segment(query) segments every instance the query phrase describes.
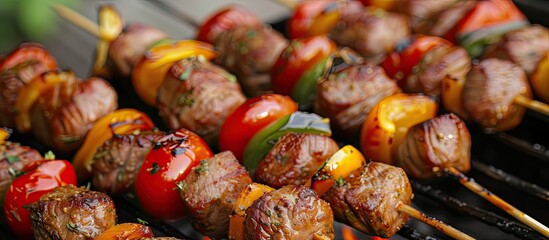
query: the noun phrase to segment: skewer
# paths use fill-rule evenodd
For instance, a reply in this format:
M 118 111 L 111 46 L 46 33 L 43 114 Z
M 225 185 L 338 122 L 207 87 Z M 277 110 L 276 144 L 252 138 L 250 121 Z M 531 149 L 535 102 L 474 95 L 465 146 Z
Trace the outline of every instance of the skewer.
M 77 26 L 96 37 L 101 38 L 99 27 L 96 23 L 87 18 L 83 16 L 79 13 L 67 7 L 60 4 L 55 4 L 50 7 L 60 16 Z
M 460 183 L 478 195 L 484 198 L 503 210 L 523 223 L 534 229 L 545 236 L 549 238 L 549 228 L 513 206 L 489 191 L 477 183 L 472 179 L 466 176 L 454 167 L 449 167 L 445 169 L 447 174 L 458 179 Z
M 397 210 L 421 221 L 429 225 L 450 236 L 456 239 L 475 239 L 470 236 L 432 217 L 430 217 L 418 210 L 404 203 L 400 202 L 397 206 Z
M 445 194 L 440 190 L 436 189 L 429 185 L 424 185 L 412 179 L 410 182 L 415 193 L 419 193 L 430 199 L 433 199 L 458 212 L 459 213 L 468 215 L 474 217 L 479 220 L 486 223 L 497 227 L 504 232 L 512 234 L 520 238 L 527 239 L 546 239 L 537 232 L 521 223 L 513 221 L 477 207 L 468 205 L 468 204 Z
M 514 103 L 540 113 L 544 115 L 549 116 L 549 105 L 546 104 L 542 102 L 528 98 L 522 95 L 515 96 Z
M 283 5 L 291 10 L 295 9 L 298 3 L 297 1 L 291 0 L 275 0 L 282 5 Z
M 545 200 L 549 201 L 549 191 L 535 184 L 530 183 L 496 168 L 477 161 L 472 161 L 472 165 L 474 169 L 485 174 L 486 175 L 496 180 L 504 182 L 520 190 Z

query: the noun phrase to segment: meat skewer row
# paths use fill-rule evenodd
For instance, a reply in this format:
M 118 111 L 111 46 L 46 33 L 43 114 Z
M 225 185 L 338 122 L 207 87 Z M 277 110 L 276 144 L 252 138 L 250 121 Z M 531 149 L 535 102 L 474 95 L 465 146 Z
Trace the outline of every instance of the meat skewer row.
M 210 63 L 207 59 L 214 57 L 216 54 L 209 44 L 191 40 L 175 42 L 170 40 L 164 40 L 144 52 L 141 59 L 133 66 L 132 79 L 134 87 L 139 96 L 149 104 L 157 107 L 161 116 L 169 129 L 187 128 L 197 133 L 210 144 L 214 144 L 217 139 L 219 129 L 227 116 L 239 105 L 244 102 L 245 98 L 234 76 L 225 71 L 220 67 Z M 110 14 L 112 18 L 122 19 L 112 8 L 107 7 L 100 10 L 100 14 Z M 117 41 L 128 41 L 132 37 L 127 34 L 124 39 L 117 38 L 113 44 L 123 46 L 128 44 L 116 44 Z M 129 49 L 138 50 L 144 50 L 133 46 L 125 46 Z M 56 6 L 64 11 L 73 11 L 61 6 Z M 131 67 L 134 61 L 128 62 Z M 69 21 L 76 21 L 71 17 Z
M 379 102 L 369 114 L 363 126 L 361 136 L 362 151 L 370 158 L 375 161 L 379 161 L 401 167 L 411 176 L 417 178 L 428 178 L 445 173 L 458 179 L 461 184 L 505 211 L 520 221 L 546 236 L 549 235 L 549 229 L 545 226 L 514 207 L 465 176 L 461 171 L 468 171 L 470 167 L 470 148 L 471 144 L 470 135 L 463 121 L 456 116 L 451 114 L 433 118 L 436 113 L 436 103 L 430 98 L 419 95 L 401 95 L 397 94 L 386 98 Z M 422 118 L 424 122 L 420 124 Z
M 287 220 L 285 215 L 286 211 L 292 211 L 295 200 L 287 201 L 288 205 L 276 203 L 279 196 L 268 194 L 256 201 L 251 207 L 245 206 L 236 206 L 236 198 L 251 180 L 247 173 L 230 152 L 223 152 L 211 158 L 203 160 L 200 165 L 194 168 L 192 173 L 181 185 L 181 195 L 186 207 L 192 212 L 194 225 L 198 230 L 207 235 L 211 234 L 215 237 L 224 237 L 229 229 L 228 222 L 228 214 L 234 209 L 238 209 L 242 212 L 243 208 L 247 208 L 245 217 L 246 235 L 259 237 L 262 232 L 278 234 L 283 232 L 283 228 L 287 227 L 293 230 L 288 232 L 297 231 L 301 234 L 314 235 L 324 235 L 333 238 L 333 231 L 331 222 L 326 225 L 317 222 L 330 221 L 330 215 L 326 216 L 325 210 L 320 210 L 314 207 L 312 211 L 304 214 L 303 218 L 299 218 L 305 223 L 291 223 L 291 220 Z M 223 207 L 223 209 L 216 209 L 217 212 L 222 212 L 227 214 L 210 214 L 213 208 L 211 204 L 219 202 L 219 199 L 223 199 L 223 204 L 216 207 Z M 219 189 L 208 191 L 204 191 L 205 186 L 213 188 L 220 183 L 227 192 L 219 193 Z M 399 211 L 407 212 L 413 216 L 419 216 L 407 206 L 401 207 Z M 271 193 L 278 194 L 295 188 L 289 185 Z M 457 231 L 461 235 L 453 235 L 464 239 L 473 239 Z M 317 226 L 313 228 L 305 227 L 308 221 Z M 207 230 L 215 227 L 226 226 L 221 230 Z M 311 196 L 310 190 L 306 190 L 303 197 Z M 262 231 L 250 231 L 250 228 L 262 228 Z M 267 221 L 268 225 L 258 225 L 262 221 Z M 317 216 L 317 219 L 306 217 L 310 215 Z M 316 211 L 324 212 L 317 215 Z M 215 216 L 215 218 L 206 218 L 209 216 Z M 223 182 L 217 179 L 226 179 Z M 391 236 L 394 232 L 386 234 Z M 297 204 L 301 204 L 298 199 Z M 272 209 L 276 205 L 280 206 Z M 383 165 L 390 168 L 394 167 Z M 326 228 L 321 226 L 330 226 Z M 400 170 L 404 176 L 406 175 Z

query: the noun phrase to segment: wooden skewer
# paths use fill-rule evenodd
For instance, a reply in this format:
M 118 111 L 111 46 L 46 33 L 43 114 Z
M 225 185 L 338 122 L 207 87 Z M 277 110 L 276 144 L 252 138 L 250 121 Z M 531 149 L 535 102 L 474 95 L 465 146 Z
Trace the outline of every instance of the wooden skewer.
M 515 96 L 514 103 L 523 106 L 534 111 L 538 112 L 547 116 L 549 116 L 549 105 L 539 101 L 528 98 L 522 95 Z
M 293 0 L 278 0 L 276 1 L 283 5 L 292 10 L 295 9 L 298 3 L 297 1 Z
M 99 27 L 96 23 L 87 18 L 83 16 L 79 13 L 65 6 L 58 4 L 53 4 L 55 5 L 51 5 L 51 8 L 60 16 L 64 18 L 87 32 L 99 38 L 101 38 Z
M 397 206 L 397 210 L 421 221 L 433 227 L 455 239 L 465 239 L 470 240 L 474 238 L 446 224 L 441 221 L 427 215 L 409 205 L 400 202 Z
M 542 234 L 547 237 L 549 237 L 549 229 L 544 225 L 513 206 L 489 191 L 471 179 L 466 176 L 454 167 L 448 167 L 446 170 L 447 173 L 454 177 L 458 178 L 460 183 L 478 195 L 489 201 L 509 214 L 528 226 Z

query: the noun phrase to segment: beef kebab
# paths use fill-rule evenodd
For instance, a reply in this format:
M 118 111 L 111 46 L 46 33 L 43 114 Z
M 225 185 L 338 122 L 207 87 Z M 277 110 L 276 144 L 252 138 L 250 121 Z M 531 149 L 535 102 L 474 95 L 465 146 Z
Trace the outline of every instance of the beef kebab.
M 549 236 L 549 229 L 545 226 L 514 207 L 465 176 L 461 171 L 468 171 L 470 167 L 470 150 L 471 144 L 470 135 L 463 121 L 454 115 L 447 114 L 434 118 L 436 113 L 436 103 L 430 98 L 419 95 L 394 95 L 381 100 L 370 113 L 362 128 L 361 139 L 362 152 L 374 161 L 378 161 L 402 167 L 411 176 L 417 178 L 427 178 L 445 173 L 457 178 L 459 182 L 477 194 L 491 202 L 528 226 L 546 236 Z
M 135 91 L 146 103 L 157 107 L 161 116 L 169 129 L 187 128 L 198 133 L 210 144 L 215 144 L 219 130 L 227 115 L 245 100 L 244 96 L 235 76 L 208 61 L 216 55 L 211 45 L 201 42 L 189 40 L 176 42 L 168 39 L 161 39 L 151 47 L 152 37 L 140 40 L 138 44 L 127 44 L 134 38 L 138 37 L 140 28 L 135 28 L 136 32 L 127 32 L 115 39 L 111 45 L 111 58 L 124 59 L 123 66 L 132 67 L 132 81 Z M 82 25 L 81 16 L 67 8 L 59 5 L 55 7 L 58 13 L 78 25 Z M 111 6 L 105 6 L 100 9 L 100 17 L 99 28 L 105 24 L 101 20 L 102 15 L 122 21 L 120 16 Z M 129 52 L 135 55 L 125 57 L 125 52 Z M 152 34 L 160 38 L 163 34 Z M 70 17 L 76 14 L 78 17 Z M 143 46 L 149 46 L 148 50 Z M 108 25 L 103 28 L 109 29 Z M 139 61 L 135 61 L 138 57 Z

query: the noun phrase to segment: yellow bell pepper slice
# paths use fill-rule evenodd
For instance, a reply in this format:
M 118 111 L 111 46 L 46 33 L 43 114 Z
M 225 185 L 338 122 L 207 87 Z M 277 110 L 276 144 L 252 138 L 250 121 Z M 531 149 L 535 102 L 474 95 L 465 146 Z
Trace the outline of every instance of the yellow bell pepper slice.
M 3 145 L 6 139 L 7 141 L 7 139 L 10 135 L 11 134 L 9 130 L 5 128 L 0 128 L 0 146 L 2 143 Z
M 537 98 L 541 100 L 542 102 L 549 103 L 549 50 L 543 59 L 539 62 L 535 71 L 530 77 L 530 81 L 535 94 Z
M 124 27 L 124 23 L 123 19 L 118 12 L 113 6 L 109 5 L 104 5 L 99 10 L 99 18 L 98 16 L 99 24 L 99 40 L 96 49 L 96 57 L 94 65 L 94 73 L 102 72 L 105 66 L 107 59 L 109 47 L 111 42 L 115 40 L 122 32 Z

